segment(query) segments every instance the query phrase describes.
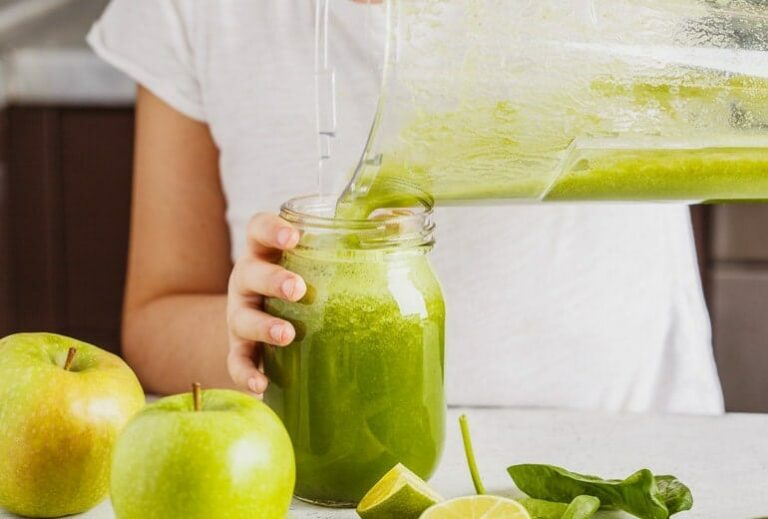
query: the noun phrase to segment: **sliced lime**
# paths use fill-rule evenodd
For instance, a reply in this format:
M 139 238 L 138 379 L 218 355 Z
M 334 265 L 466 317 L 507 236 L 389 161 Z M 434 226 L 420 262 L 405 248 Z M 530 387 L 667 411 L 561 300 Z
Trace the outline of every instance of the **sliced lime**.
M 401 464 L 397 464 L 378 481 L 364 496 L 357 507 L 357 514 L 364 519 L 418 519 L 424 511 L 436 503 L 444 499 L 417 475 Z
M 522 505 L 514 500 L 496 496 L 486 495 L 477 495 L 457 498 L 439 503 L 431 507 L 421 515 L 419 519 L 531 519 L 530 515 Z

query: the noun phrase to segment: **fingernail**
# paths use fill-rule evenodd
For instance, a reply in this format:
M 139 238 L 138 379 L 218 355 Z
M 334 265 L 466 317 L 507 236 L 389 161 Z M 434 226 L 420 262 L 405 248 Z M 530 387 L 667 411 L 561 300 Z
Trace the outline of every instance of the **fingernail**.
M 280 344 L 284 342 L 283 336 L 287 333 L 287 327 L 281 324 L 275 324 L 270 329 L 270 334 L 274 341 L 278 344 Z
M 295 238 L 295 230 L 287 227 L 285 227 L 279 230 L 277 235 L 278 243 L 282 246 L 288 246 Z
M 285 296 L 290 299 L 293 297 L 293 294 L 296 287 L 296 283 L 293 278 L 289 278 L 284 281 L 281 288 Z
M 259 392 L 258 381 L 256 377 L 251 377 L 248 381 L 247 386 L 248 384 L 248 387 L 251 392 L 257 393 Z
M 307 287 L 305 283 L 302 278 L 297 278 L 294 285 L 293 290 L 293 295 L 294 299 L 301 299 L 305 294 L 307 290 Z

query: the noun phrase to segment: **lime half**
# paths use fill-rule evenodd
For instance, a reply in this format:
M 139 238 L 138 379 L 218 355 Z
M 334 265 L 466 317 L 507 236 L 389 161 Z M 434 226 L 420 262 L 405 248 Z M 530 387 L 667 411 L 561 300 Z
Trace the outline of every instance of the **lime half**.
M 418 519 L 423 511 L 444 499 L 417 475 L 401 464 L 397 464 L 374 485 L 361 500 L 357 508 L 358 515 L 364 519 Z
M 486 495 L 478 495 L 457 498 L 439 503 L 426 510 L 419 519 L 531 519 L 530 515 L 521 504 L 514 500 L 496 496 Z

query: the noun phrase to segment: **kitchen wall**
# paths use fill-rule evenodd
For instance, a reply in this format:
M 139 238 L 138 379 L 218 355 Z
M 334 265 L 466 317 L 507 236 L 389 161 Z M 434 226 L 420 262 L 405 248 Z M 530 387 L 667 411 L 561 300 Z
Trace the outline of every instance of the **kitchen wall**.
M 71 334 L 119 352 L 120 305 L 124 278 L 130 196 L 133 84 L 93 56 L 83 42 L 84 33 L 106 4 L 106 0 L 0 0 L 0 336 L 18 330 L 48 330 Z M 768 411 L 768 205 L 725 205 L 693 208 L 702 273 L 713 322 L 715 351 L 729 410 Z

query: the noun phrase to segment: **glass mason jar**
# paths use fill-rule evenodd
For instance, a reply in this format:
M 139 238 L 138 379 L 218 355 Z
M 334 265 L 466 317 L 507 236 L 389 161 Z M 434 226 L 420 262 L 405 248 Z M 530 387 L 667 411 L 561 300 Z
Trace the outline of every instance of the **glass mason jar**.
M 296 496 L 304 500 L 329 506 L 353 506 L 394 465 L 401 462 L 426 480 L 434 471 L 443 447 L 445 407 L 444 390 L 444 303 L 441 289 L 427 257 L 434 243 L 431 204 L 423 200 L 420 209 L 398 209 L 374 215 L 368 220 L 346 220 L 333 218 L 336 199 L 317 197 L 293 198 L 282 207 L 281 216 L 298 228 L 302 236 L 296 249 L 283 254 L 282 265 L 305 278 L 308 294 L 296 304 L 272 298 L 266 302 L 266 311 L 294 323 L 297 338 L 287 347 L 265 347 L 264 369 L 271 381 L 264 398 L 282 419 L 293 441 L 297 466 Z

